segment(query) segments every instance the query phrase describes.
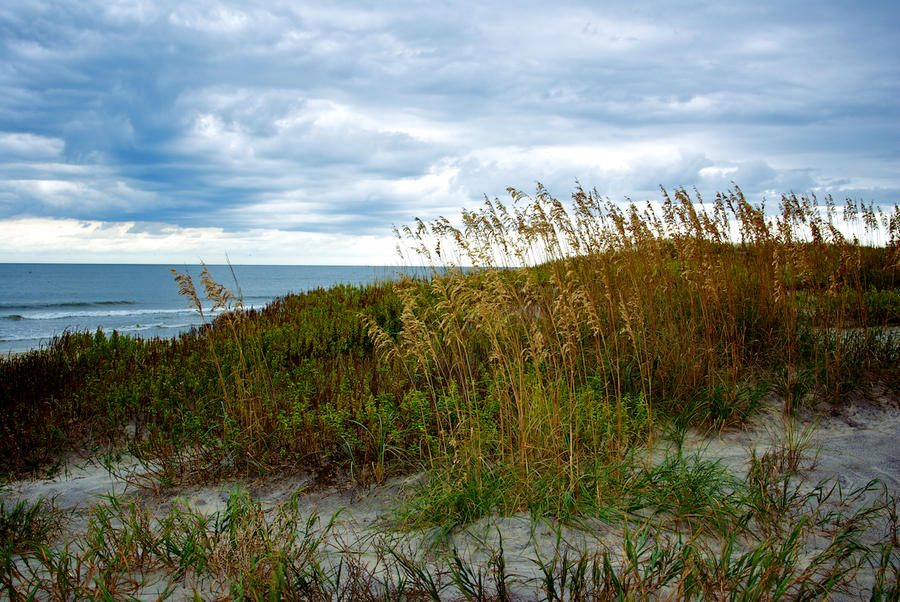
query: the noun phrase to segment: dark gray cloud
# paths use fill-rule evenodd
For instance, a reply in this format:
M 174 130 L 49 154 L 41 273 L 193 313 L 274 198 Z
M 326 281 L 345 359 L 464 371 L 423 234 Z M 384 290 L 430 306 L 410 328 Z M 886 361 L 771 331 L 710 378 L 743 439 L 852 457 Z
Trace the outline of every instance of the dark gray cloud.
M 140 229 L 216 227 L 235 235 L 250 228 L 364 235 L 388 232 L 391 223 L 448 213 L 514 186 L 528 190 L 538 180 L 565 197 L 577 180 L 614 198 L 653 198 L 659 185 L 697 187 L 707 195 L 736 181 L 751 197 L 806 191 L 895 203 L 900 185 L 900 36 L 895 32 L 900 10 L 892 1 L 855 6 L 835 2 L 623 3 L 526 3 L 513 10 L 501 3 L 335 3 L 319 8 L 290 2 L 28 2 L 0 8 L 0 219 L 49 218 L 141 223 Z

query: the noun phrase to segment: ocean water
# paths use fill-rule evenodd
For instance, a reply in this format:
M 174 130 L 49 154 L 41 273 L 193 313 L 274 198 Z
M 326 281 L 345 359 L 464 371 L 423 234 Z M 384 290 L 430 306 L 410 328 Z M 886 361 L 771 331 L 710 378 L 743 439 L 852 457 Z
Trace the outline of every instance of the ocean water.
M 45 346 L 53 337 L 67 331 L 96 331 L 99 327 L 109 334 L 113 331 L 139 337 L 173 337 L 203 322 L 196 310 L 187 306 L 187 300 L 179 295 L 170 268 L 190 273 L 199 292 L 203 293 L 199 277 L 202 266 L 61 264 L 0 264 L 0 353 L 20 352 Z M 262 307 L 277 297 L 293 292 L 297 293 L 338 284 L 365 284 L 395 277 L 397 268 L 375 266 L 233 266 L 234 277 L 229 266 L 208 266 L 215 280 L 233 290 L 240 289 L 245 307 Z

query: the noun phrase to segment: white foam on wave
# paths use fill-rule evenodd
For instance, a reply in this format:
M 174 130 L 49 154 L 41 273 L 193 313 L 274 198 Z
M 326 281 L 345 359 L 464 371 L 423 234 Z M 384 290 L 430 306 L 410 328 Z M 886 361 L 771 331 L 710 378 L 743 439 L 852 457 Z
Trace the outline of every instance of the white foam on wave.
M 62 312 L 38 312 L 21 314 L 21 319 L 28 320 L 56 320 L 74 318 L 102 318 L 135 316 L 159 314 L 169 314 L 173 315 L 182 314 L 193 314 L 200 317 L 196 309 L 190 308 L 182 308 L 180 309 L 152 309 L 118 310 L 84 311 Z M 209 315 L 214 315 L 222 312 L 221 309 L 214 310 L 210 309 L 204 309 L 204 314 Z

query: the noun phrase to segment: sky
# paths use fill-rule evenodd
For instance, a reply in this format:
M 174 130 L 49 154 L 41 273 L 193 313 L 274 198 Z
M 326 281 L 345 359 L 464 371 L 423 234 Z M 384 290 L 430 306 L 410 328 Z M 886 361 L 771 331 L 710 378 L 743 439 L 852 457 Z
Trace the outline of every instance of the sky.
M 391 226 L 458 215 L 461 207 L 476 208 L 485 196 L 507 198 L 507 186 L 532 192 L 539 181 L 557 198 L 567 199 L 578 182 L 615 201 L 657 199 L 660 186 L 696 188 L 706 196 L 738 184 L 751 201 L 776 205 L 782 193 L 829 195 L 894 206 L 900 195 L 900 3 L 815 1 L 643 2 L 342 2 L 79 0 L 11 0 L 0 8 L 0 262 L 222 263 L 227 255 L 234 264 L 398 264 Z

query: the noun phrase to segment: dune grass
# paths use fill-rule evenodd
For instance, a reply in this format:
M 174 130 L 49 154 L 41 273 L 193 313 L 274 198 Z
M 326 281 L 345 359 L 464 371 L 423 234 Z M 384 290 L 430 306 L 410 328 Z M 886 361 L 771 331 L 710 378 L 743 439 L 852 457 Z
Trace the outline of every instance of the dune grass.
M 296 468 L 349 472 L 361 482 L 382 481 L 388 473 L 424 467 L 473 491 L 503 490 L 503 508 L 520 509 L 541 504 L 528 492 L 555 499 L 595 495 L 583 476 L 595 472 L 594 461 L 614 462 L 638 444 L 651 443 L 661 424 L 692 424 L 720 428 L 741 422 L 770 390 L 780 394 L 791 413 L 808 398 L 835 400 L 854 387 L 877 378 L 896 384 L 900 311 L 900 207 L 890 214 L 849 201 L 844 207 L 810 197 L 784 196 L 775 216 L 748 202 L 737 187 L 705 205 L 686 191 L 663 192 L 663 204 L 621 207 L 579 187 L 566 205 L 541 188 L 533 198 L 511 189 L 512 205 L 488 199 L 478 211 L 464 211 L 460 228 L 443 219 L 397 232 L 409 248 L 435 269 L 433 279 L 408 278 L 361 287 L 339 286 L 281 298 L 262 310 L 244 310 L 238 297 L 203 271 L 199 289 L 188 274 L 174 274 L 188 304 L 202 311 L 201 297 L 227 311 L 210 324 L 174 340 L 140 340 L 111 333 L 65 333 L 44 349 L 0 360 L 0 396 L 4 418 L 0 431 L 0 468 L 7 473 L 45 467 L 68 449 L 107 450 L 123 448 L 151 465 L 163 483 Z M 880 236 L 885 246 L 863 244 Z M 856 230 L 863 240 L 841 233 Z
M 501 525 L 490 521 L 456 530 L 436 539 L 422 531 L 398 535 L 385 526 L 348 537 L 341 514 L 325 519 L 302 509 L 297 495 L 267 508 L 240 487 L 232 488 L 225 507 L 208 515 L 179 501 L 163 507 L 152 498 L 107 496 L 87 511 L 87 525 L 60 538 L 58 530 L 24 547 L 0 549 L 0 589 L 12 600 L 128 599 L 136 597 L 261 600 L 491 600 L 732 599 L 736 600 L 821 599 L 840 594 L 890 600 L 897 598 L 900 557 L 896 503 L 877 482 L 851 492 L 826 481 L 810 486 L 779 466 L 777 447 L 769 455 L 752 457 L 746 479 L 730 477 L 712 462 L 673 453 L 656 466 L 637 470 L 632 464 L 622 496 L 611 500 L 607 510 L 620 516 L 597 523 L 586 517 L 566 523 L 539 513 L 530 513 L 530 539 L 505 550 Z M 26 526 L 34 521 L 21 511 L 10 522 Z
M 425 471 L 424 485 L 408 506 L 406 525 L 464 525 L 495 513 L 529 512 L 566 518 L 588 513 L 620 517 L 652 509 L 693 530 L 707 524 L 723 533 L 755 507 L 782 513 L 802 494 L 779 476 L 795 467 L 796 457 L 758 458 L 745 484 L 732 483 L 716 465 L 679 454 L 652 468 L 637 460 L 663 433 L 682 434 L 690 427 L 721 430 L 744 422 L 769 395 L 778 395 L 789 418 L 809 405 L 839 403 L 849 391 L 877 382 L 896 392 L 900 317 L 900 207 L 886 215 L 873 205 L 786 194 L 773 214 L 747 201 L 737 187 L 707 203 L 683 189 L 662 193 L 662 203 L 621 206 L 580 188 L 564 203 L 539 186 L 534 197 L 512 189 L 510 204 L 490 199 L 455 225 L 444 219 L 398 230 L 410 262 L 433 267 L 433 278 L 403 278 L 362 287 L 341 286 L 280 298 L 262 310 L 245 310 L 239 297 L 202 271 L 198 288 L 189 274 L 173 273 L 187 304 L 202 310 L 201 298 L 226 311 L 212 322 L 174 340 L 142 340 L 111 333 L 65 333 L 41 350 L 0 360 L 0 470 L 8 476 L 46 469 L 72 450 L 96 454 L 129 453 L 144 465 L 148 485 L 157 489 L 233 476 L 311 469 L 323 481 L 348 478 L 363 486 L 400 473 Z M 815 597 L 844 578 L 828 571 L 825 585 L 803 567 L 792 531 L 758 522 L 759 532 L 775 538 L 748 556 L 684 544 L 666 548 L 656 569 L 645 569 L 633 551 L 630 573 L 618 573 L 603 556 L 559 560 L 575 574 L 545 586 L 551 600 L 573 580 L 601 597 L 669 587 L 703 596 L 735 582 Z M 462 592 L 478 592 L 491 577 L 451 559 L 436 574 L 451 579 Z M 389 555 L 399 569 L 394 589 L 413 584 L 425 594 L 438 586 L 407 556 Z M 85 559 L 82 551 L 73 556 L 45 556 L 60 576 Z M 885 583 L 896 582 L 896 554 L 888 545 L 881 561 Z M 259 577 L 267 588 L 287 575 L 285 566 Z M 797 571 L 768 574 L 761 563 Z M 503 599 L 501 577 L 490 595 Z
M 437 490 L 435 513 L 446 517 L 447 505 L 460 507 L 467 520 L 472 509 L 459 499 L 467 491 L 482 499 L 502 491 L 496 505 L 506 511 L 542 505 L 540 499 L 589 499 L 597 493 L 585 476 L 597 473 L 597 464 L 613 463 L 637 445 L 651 443 L 659 424 L 686 422 L 718 428 L 739 423 L 757 407 L 767 390 L 782 396 L 791 415 L 809 398 L 834 401 L 865 380 L 880 376 L 896 380 L 898 337 L 889 327 L 897 323 L 889 300 L 896 292 L 900 217 L 848 202 L 841 213 L 851 226 L 860 223 L 864 237 L 890 232 L 889 246 L 873 248 L 842 234 L 833 201 L 827 199 L 821 209 L 812 197 L 785 196 L 774 218 L 745 200 L 739 188 L 718 196 L 708 208 L 681 189 L 657 207 L 619 206 L 578 188 L 567 207 L 540 187 L 534 198 L 512 190 L 513 206 L 486 199 L 482 209 L 464 213 L 460 228 L 441 220 L 401 232 L 426 264 L 471 265 L 475 269 L 396 286 L 402 305 L 400 332 L 394 335 L 370 320 L 369 329 L 383 360 L 401 363 L 423 397 L 419 427 L 426 442 L 437 488 L 451 492 L 445 503 Z

